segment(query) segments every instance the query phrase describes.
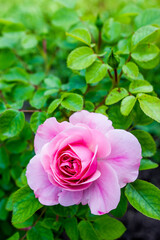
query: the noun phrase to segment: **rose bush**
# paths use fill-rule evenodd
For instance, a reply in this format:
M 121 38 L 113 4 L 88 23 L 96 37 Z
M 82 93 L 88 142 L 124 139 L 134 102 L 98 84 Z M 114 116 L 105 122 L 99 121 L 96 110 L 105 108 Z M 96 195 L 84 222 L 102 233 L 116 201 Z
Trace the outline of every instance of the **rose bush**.
M 120 198 L 120 188 L 124 187 L 127 183 L 134 181 L 137 177 L 141 158 L 141 147 L 137 139 L 130 133 L 124 130 L 114 129 L 110 120 L 105 116 L 99 113 L 92 113 L 85 110 L 75 113 L 70 117 L 69 122 L 63 122 L 59 123 L 54 117 L 47 119 L 38 129 L 36 134 L 34 143 L 36 155 L 30 161 L 28 165 L 26 174 L 29 187 L 34 190 L 35 195 L 43 205 L 55 205 L 59 203 L 64 206 L 68 206 L 81 203 L 89 205 L 92 213 L 97 215 L 106 213 L 114 209 L 118 205 Z

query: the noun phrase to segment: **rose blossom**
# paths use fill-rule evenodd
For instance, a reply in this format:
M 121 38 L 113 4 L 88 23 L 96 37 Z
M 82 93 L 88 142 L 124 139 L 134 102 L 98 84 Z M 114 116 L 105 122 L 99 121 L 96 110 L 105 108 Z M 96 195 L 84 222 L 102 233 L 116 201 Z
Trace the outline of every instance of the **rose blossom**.
M 130 133 L 124 130 L 114 129 L 110 120 L 104 115 L 97 113 L 93 113 L 83 110 L 83 111 L 75 113 L 70 117 L 69 122 L 64 122 L 60 123 L 53 117 L 46 120 L 43 124 L 39 126 L 36 134 L 34 143 L 36 155 L 30 161 L 28 165 L 26 174 L 29 187 L 34 190 L 35 195 L 43 205 L 53 205 L 60 204 L 64 206 L 68 206 L 81 203 L 89 205 L 92 213 L 97 215 L 106 213 L 117 207 L 120 199 L 120 188 L 124 187 L 127 183 L 134 181 L 137 177 L 141 158 L 141 147 L 137 139 Z

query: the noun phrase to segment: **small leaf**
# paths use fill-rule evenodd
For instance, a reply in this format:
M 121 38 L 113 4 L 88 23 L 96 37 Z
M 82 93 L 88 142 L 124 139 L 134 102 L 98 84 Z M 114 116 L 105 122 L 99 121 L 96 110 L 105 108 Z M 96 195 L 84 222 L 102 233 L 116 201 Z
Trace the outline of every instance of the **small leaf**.
M 134 48 L 137 44 L 144 43 L 149 43 L 154 42 L 158 35 L 158 32 L 159 28 L 151 25 L 146 25 L 148 26 L 144 26 L 140 28 L 133 34 L 132 39 L 132 48 Z
M 129 114 L 127 117 L 122 115 L 120 111 L 120 107 L 115 105 L 116 106 L 112 106 L 109 108 L 108 115 L 109 119 L 112 121 L 113 125 L 114 128 L 119 129 L 125 129 L 129 128 L 129 127 L 132 123 L 133 119 L 132 121 L 132 114 Z
M 125 192 L 126 195 L 128 200 L 132 206 L 143 214 L 151 218 L 157 219 L 160 220 L 160 204 L 159 206 L 160 198 L 160 191 L 157 187 L 152 184 L 142 180 L 136 180 L 134 183 L 130 184 L 127 185 Z
M 83 106 L 83 97 L 81 95 L 74 93 L 66 93 L 62 95 L 62 96 L 63 99 L 61 103 L 62 107 L 63 107 L 69 110 L 74 111 L 78 111 L 82 110 Z
M 29 76 L 27 72 L 23 69 L 18 67 L 13 67 L 15 68 L 10 68 L 2 77 L 5 81 L 10 82 L 20 82 L 27 83 L 29 78 Z
M 158 8 L 150 8 L 146 9 L 140 12 L 140 13 L 135 19 L 135 23 L 137 27 L 138 28 L 142 26 L 144 26 L 150 24 L 158 24 L 159 26 L 160 20 L 160 9 Z
M 151 92 L 153 91 L 153 89 L 152 85 L 148 82 L 144 80 L 136 80 L 132 81 L 129 87 L 129 91 L 134 94 L 136 93 Z
M 43 124 L 43 123 L 46 119 L 47 117 L 45 112 L 34 112 L 31 117 L 30 122 L 31 128 L 33 132 L 36 132 L 38 128 L 39 125 Z
M 1 146 L 0 149 L 0 169 L 6 169 L 9 165 L 9 157 L 7 152 L 4 147 Z
M 24 35 L 24 37 L 23 37 L 21 42 L 22 48 L 27 49 L 25 50 L 31 49 L 36 47 L 38 42 L 36 38 L 37 37 L 31 34 L 27 34 L 29 35 Z
M 49 97 L 44 95 L 46 90 L 47 89 L 38 89 L 35 93 L 33 97 L 30 101 L 31 106 L 32 106 L 37 109 L 39 109 L 43 107 L 47 100 L 47 97 Z
M 95 61 L 97 57 L 96 55 L 91 48 L 87 47 L 80 47 L 78 48 L 77 48 L 70 53 L 68 57 L 67 62 L 68 67 L 74 70 L 80 70 L 84 69 L 88 67 Z
M 47 113 L 49 114 L 53 112 L 60 104 L 62 101 L 61 99 L 54 99 L 56 100 L 52 101 L 48 108 Z
M 24 113 L 14 110 L 5 110 L 0 116 L 0 139 L 5 140 L 5 139 L 13 137 L 19 134 L 19 133 L 22 129 L 24 125 L 25 121 Z
M 51 240 L 55 239 L 53 237 L 52 231 L 51 230 L 44 227 L 43 226 L 40 222 L 38 223 L 27 232 L 27 240 Z
M 136 102 L 136 98 L 133 96 L 128 96 L 126 97 L 122 100 L 120 110 L 121 112 L 124 116 L 128 116 L 129 114 L 132 110 Z
M 126 89 L 124 88 L 114 88 L 108 95 L 105 102 L 106 105 L 111 105 L 119 101 L 128 95 L 128 93 Z
M 139 170 L 145 170 L 157 168 L 159 165 L 156 163 L 148 159 L 141 159 L 140 167 Z
M 1 70 L 6 69 L 13 65 L 16 59 L 15 55 L 14 54 L 11 50 L 7 49 L 1 49 L 0 52 L 0 68 Z
M 20 239 L 19 232 L 17 232 L 10 237 L 11 238 L 7 238 L 7 240 L 19 240 Z
M 96 232 L 95 231 L 95 230 L 90 222 L 86 221 L 82 220 L 84 221 L 81 221 L 78 225 L 78 227 L 80 234 L 82 240 L 100 240 L 100 239 Z
M 86 82 L 89 83 L 94 83 L 98 82 L 102 80 L 106 74 L 107 69 L 107 65 L 102 63 L 103 62 L 97 61 L 95 61 L 88 69 L 87 67 L 85 78 L 86 76 Z
M 160 99 L 159 99 L 156 97 L 145 94 L 138 94 L 138 98 L 140 105 L 141 108 L 144 113 L 151 118 L 158 122 L 160 122 Z
M 138 77 L 139 71 L 139 70 L 136 64 L 132 62 L 130 62 L 126 63 L 125 65 L 123 65 L 122 69 L 124 74 L 129 78 L 134 79 Z
M 138 65 L 145 69 L 151 69 L 158 65 L 159 61 L 159 49 L 156 45 L 152 44 L 140 44 L 132 51 L 131 55 L 134 60 L 135 60 Z
M 141 145 L 142 149 L 142 153 L 143 157 L 150 157 L 154 155 L 156 151 L 156 145 L 154 140 L 150 134 L 149 133 L 142 130 L 134 130 L 130 132 L 137 138 Z
M 70 240 L 77 240 L 79 239 L 78 232 L 78 225 L 77 220 L 74 216 L 74 218 L 69 218 L 65 220 L 64 225 L 65 231 Z
M 66 35 L 71 37 L 88 45 L 92 44 L 91 43 L 91 38 L 90 34 L 88 30 L 83 28 L 77 28 L 71 31 L 72 32 L 67 32 Z
M 13 196 L 13 213 L 12 220 L 13 224 L 16 224 L 24 222 L 33 215 L 36 211 L 42 207 L 42 206 L 36 198 L 32 190 L 27 186 L 25 186 L 16 191 Z
M 93 226 L 98 235 L 100 239 L 111 240 L 113 240 L 119 238 L 126 230 L 125 226 L 119 221 L 107 215 L 104 215 L 94 221 Z

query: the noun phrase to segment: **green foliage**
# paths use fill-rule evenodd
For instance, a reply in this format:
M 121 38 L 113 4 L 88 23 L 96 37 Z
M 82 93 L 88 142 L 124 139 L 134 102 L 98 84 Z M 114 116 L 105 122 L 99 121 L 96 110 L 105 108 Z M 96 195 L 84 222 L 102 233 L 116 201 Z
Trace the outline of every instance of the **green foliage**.
M 27 186 L 25 186 L 14 193 L 13 198 L 13 213 L 12 220 L 13 224 L 21 223 L 23 222 L 33 215 L 36 211 L 42 207 L 42 206 L 37 199 L 36 199 L 34 194 L 32 190 Z
M 150 217 L 159 219 L 159 190 L 151 184 L 138 179 L 121 190 L 121 198 L 117 208 L 111 211 L 110 215 L 96 216 L 91 214 L 88 206 L 77 205 L 66 207 L 59 205 L 42 207 L 32 191 L 27 187 L 26 170 L 27 164 L 34 155 L 34 137 L 38 128 L 48 117 L 55 117 L 59 122 L 67 121 L 73 112 L 85 109 L 89 111 L 103 114 L 111 120 L 114 128 L 126 130 L 134 134 L 141 144 L 143 157 L 141 161 L 140 170 L 148 170 L 158 167 L 159 157 L 159 125 L 155 122 L 160 122 L 160 103 L 159 96 L 160 66 L 159 62 L 160 50 L 160 12 L 158 0 L 153 2 L 145 0 L 139 2 L 105 1 L 101 4 L 97 1 L 55 0 L 29 0 L 23 5 L 20 0 L 6 1 L 1 0 L 0 39 L 0 175 L 0 218 L 1 222 L 0 226 L 1 238 L 16 240 L 26 238 L 30 240 L 35 239 L 63 239 L 65 235 L 72 240 L 92 240 L 117 239 L 126 231 L 123 224 L 115 218 L 120 219 L 126 212 L 128 200 L 137 210 Z M 12 211 L 12 225 L 10 220 L 11 216 Z
M 80 47 L 76 49 L 71 52 L 68 57 L 67 62 L 68 67 L 74 70 L 80 70 L 84 69 L 88 67 L 95 61 L 97 57 L 96 55 L 91 48 L 87 47 Z
M 149 217 L 160 220 L 160 209 L 159 205 L 160 197 L 160 190 L 152 184 L 142 180 L 136 180 L 134 183 L 130 184 L 127 185 L 125 193 L 131 205 L 143 214 Z

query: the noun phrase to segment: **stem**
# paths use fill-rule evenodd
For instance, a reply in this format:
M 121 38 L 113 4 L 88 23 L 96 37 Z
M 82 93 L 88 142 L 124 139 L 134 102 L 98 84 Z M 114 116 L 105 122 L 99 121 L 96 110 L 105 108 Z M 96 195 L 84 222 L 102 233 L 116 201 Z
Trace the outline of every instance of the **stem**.
M 115 85 L 118 85 L 118 78 L 117 69 L 114 69 L 114 75 L 115 79 L 114 77 L 115 83 Z
M 41 112 L 41 110 L 27 110 L 21 109 L 19 111 L 28 113 L 27 112 L 29 113 L 36 112 Z
M 24 68 L 25 68 L 27 72 L 32 73 L 32 72 L 29 68 L 25 61 L 21 58 L 21 55 L 20 57 L 14 49 L 12 50 L 15 55 L 19 60 L 22 64 Z
M 109 69 L 107 71 L 110 78 L 113 80 L 113 77 Z

